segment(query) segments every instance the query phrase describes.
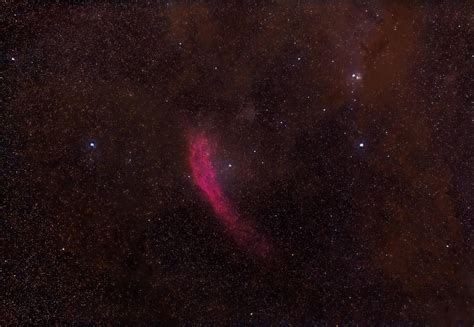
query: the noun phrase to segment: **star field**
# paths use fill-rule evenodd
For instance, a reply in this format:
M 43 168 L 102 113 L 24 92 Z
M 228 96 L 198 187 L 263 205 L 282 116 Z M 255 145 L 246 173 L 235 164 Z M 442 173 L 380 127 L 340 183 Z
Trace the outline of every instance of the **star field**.
M 471 1 L 340 1 L 113 1 L 3 2 L 0 7 L 2 25 L 0 139 L 1 160 L 2 272 L 2 321 L 9 325 L 253 325 L 451 325 L 470 326 L 474 321 L 473 201 L 474 195 L 473 26 Z

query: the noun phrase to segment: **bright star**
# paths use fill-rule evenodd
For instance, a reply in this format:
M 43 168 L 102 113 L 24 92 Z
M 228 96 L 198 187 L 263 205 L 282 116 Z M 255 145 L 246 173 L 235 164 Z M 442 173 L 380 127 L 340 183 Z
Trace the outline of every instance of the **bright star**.
M 360 80 L 362 79 L 362 75 L 359 73 L 353 73 L 351 76 L 353 79 Z

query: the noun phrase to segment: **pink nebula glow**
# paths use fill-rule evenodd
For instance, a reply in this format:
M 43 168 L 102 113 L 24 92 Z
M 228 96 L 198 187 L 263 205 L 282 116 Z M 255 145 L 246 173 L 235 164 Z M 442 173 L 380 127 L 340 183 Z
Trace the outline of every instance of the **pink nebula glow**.
M 212 163 L 212 154 L 214 147 L 209 140 L 204 134 L 198 134 L 189 138 L 189 160 L 194 181 L 204 194 L 209 202 L 218 218 L 229 231 L 239 245 L 244 247 L 261 256 L 266 256 L 270 250 L 270 246 L 266 239 L 261 236 L 256 232 L 255 228 L 247 223 L 242 222 L 237 212 L 229 200 L 225 195 L 217 179 L 215 169 Z

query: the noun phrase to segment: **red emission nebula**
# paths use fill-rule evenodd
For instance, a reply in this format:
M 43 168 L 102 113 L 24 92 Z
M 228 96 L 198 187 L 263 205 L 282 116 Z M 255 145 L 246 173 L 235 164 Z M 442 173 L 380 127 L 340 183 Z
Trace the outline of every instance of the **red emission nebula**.
M 247 222 L 241 220 L 237 211 L 229 200 L 225 195 L 217 179 L 215 169 L 212 162 L 212 158 L 214 147 L 207 136 L 203 134 L 197 134 L 189 137 L 189 162 L 191 167 L 193 179 L 196 184 L 204 194 L 206 198 L 212 207 L 216 216 L 240 246 L 261 257 L 267 257 L 270 252 L 270 246 L 268 241 L 261 235 Z

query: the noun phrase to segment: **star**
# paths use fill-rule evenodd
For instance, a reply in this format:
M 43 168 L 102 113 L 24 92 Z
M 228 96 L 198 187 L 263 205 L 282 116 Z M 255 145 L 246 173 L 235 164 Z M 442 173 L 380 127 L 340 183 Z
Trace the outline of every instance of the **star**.
M 356 80 L 360 80 L 362 79 L 362 75 L 359 73 L 353 73 L 351 76 L 352 78 Z

